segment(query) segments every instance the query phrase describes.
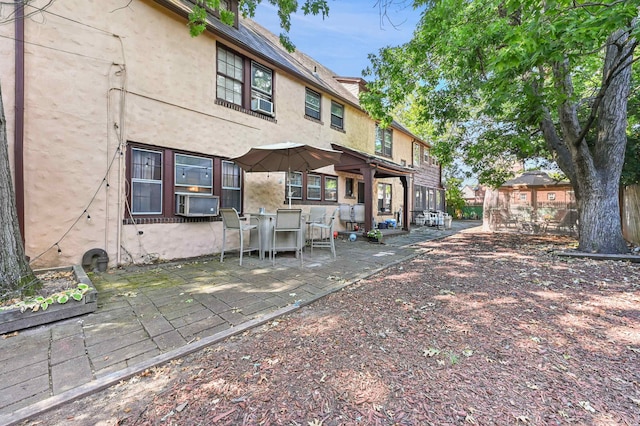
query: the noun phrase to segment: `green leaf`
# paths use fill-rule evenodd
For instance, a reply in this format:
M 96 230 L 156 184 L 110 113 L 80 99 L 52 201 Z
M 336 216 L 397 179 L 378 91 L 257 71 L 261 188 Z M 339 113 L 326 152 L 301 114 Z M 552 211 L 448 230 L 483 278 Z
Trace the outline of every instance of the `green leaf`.
M 89 289 L 89 286 L 87 284 L 81 283 L 77 285 L 78 289 L 85 291 Z
M 60 304 L 63 304 L 67 302 L 69 299 L 67 295 L 65 294 L 58 296 L 57 302 Z
M 43 310 L 47 310 L 47 309 L 49 305 L 49 303 L 45 301 L 46 302 L 44 302 L 40 305 L 42 309 Z
M 74 292 L 70 295 L 74 300 L 79 301 L 82 299 L 83 295 L 83 294 L 78 292 Z

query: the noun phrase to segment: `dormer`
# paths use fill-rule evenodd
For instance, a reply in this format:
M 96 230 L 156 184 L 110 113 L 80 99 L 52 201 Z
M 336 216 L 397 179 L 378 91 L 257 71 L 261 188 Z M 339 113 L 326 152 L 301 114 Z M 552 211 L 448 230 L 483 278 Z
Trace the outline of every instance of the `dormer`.
M 366 82 L 364 79 L 356 77 L 346 77 L 334 76 L 334 79 L 337 81 L 357 98 L 358 98 L 360 93 L 366 91 Z

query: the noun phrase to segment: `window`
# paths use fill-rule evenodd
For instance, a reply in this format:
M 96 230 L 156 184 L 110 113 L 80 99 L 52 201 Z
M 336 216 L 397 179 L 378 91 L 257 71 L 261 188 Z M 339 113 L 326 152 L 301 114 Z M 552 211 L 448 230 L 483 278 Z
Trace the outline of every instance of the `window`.
M 174 163 L 175 167 L 175 193 L 189 193 L 212 194 L 212 176 L 213 164 L 212 159 L 181 154 L 175 154 L 175 159 Z
M 319 120 L 321 119 L 321 98 L 320 94 L 313 91 L 307 88 L 305 96 L 305 115 L 312 118 Z
M 274 109 L 273 102 L 273 71 L 258 63 L 250 60 L 218 44 L 217 53 L 217 78 L 216 95 L 218 99 L 265 115 L 273 116 Z
M 327 176 L 325 179 L 325 201 L 337 201 L 337 177 L 331 177 Z
M 130 143 L 127 154 L 127 178 L 130 183 L 127 216 L 126 220 L 142 223 L 148 218 L 163 218 L 163 223 L 180 222 L 185 218 L 176 216 L 178 205 L 176 195 L 184 194 L 220 196 L 220 207 L 235 207 L 238 211 L 242 212 L 242 184 L 243 176 L 241 168 L 233 163 L 220 158 L 191 152 L 177 152 L 169 148 L 150 147 L 140 144 Z
M 242 202 L 241 181 L 242 175 L 241 168 L 233 162 L 223 161 L 222 164 L 222 192 L 221 203 L 223 207 L 229 208 L 233 207 L 240 212 L 242 211 Z
M 365 186 L 363 181 L 358 181 L 357 186 L 358 191 L 357 192 L 357 203 L 362 204 L 366 203 L 365 202 Z
M 426 147 L 425 146 L 423 155 L 424 159 L 424 163 L 427 164 L 431 164 L 430 159 L 430 149 Z
M 414 210 L 419 211 L 426 210 L 428 205 L 427 199 L 428 197 L 428 191 L 426 187 L 421 185 L 415 185 Z
M 354 193 L 354 179 L 352 178 L 346 178 L 345 181 L 345 197 L 353 197 Z
M 163 190 L 162 161 L 163 157 L 161 152 L 138 149 L 132 149 L 131 170 L 131 214 L 162 214 L 162 194 Z
M 321 200 L 321 177 L 318 175 L 307 175 L 307 199 L 312 200 Z
M 391 158 L 392 156 L 392 130 L 388 128 L 384 129 L 380 128 L 376 123 L 375 153 L 380 155 Z
M 414 167 L 420 165 L 421 155 L 421 148 L 420 144 L 416 143 L 413 143 L 413 163 Z
M 520 193 L 519 196 L 519 200 L 524 201 L 528 200 L 527 199 L 527 194 L 525 193 Z
M 251 63 L 251 85 L 252 89 L 251 94 L 251 110 L 268 114 L 273 114 L 272 89 L 272 79 L 273 75 L 271 70 L 253 61 Z
M 315 202 L 330 201 L 334 202 L 338 200 L 337 192 L 338 188 L 337 183 L 337 177 L 314 173 L 290 172 L 286 183 L 285 194 L 285 200 L 288 201 L 288 191 L 291 190 L 291 200 L 297 200 Z
M 217 52 L 217 97 L 234 104 L 242 106 L 243 86 L 243 58 L 219 46 Z
M 302 172 L 289 172 L 289 179 L 288 186 L 286 190 L 290 191 L 290 195 L 291 199 L 302 199 Z M 286 197 L 288 200 L 289 196 Z
M 378 213 L 390 213 L 391 211 L 392 192 L 392 188 L 391 184 L 379 183 L 378 186 Z
M 554 201 L 556 200 L 556 196 L 555 192 L 551 192 L 547 193 L 547 200 L 550 201 Z
M 332 101 L 331 104 L 331 126 L 340 129 L 344 129 L 344 106 Z

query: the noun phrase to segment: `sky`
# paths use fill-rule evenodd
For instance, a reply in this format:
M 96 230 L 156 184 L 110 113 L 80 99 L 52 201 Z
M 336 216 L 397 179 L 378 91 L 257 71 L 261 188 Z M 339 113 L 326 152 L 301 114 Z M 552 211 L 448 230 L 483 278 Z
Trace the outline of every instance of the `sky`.
M 421 13 L 412 9 L 411 3 L 404 0 L 394 0 L 387 10 L 388 19 L 381 17 L 381 12 L 375 0 L 328 0 L 330 15 L 323 20 L 320 16 L 304 15 L 300 12 L 292 16 L 292 23 L 289 35 L 296 48 L 341 76 L 346 77 L 362 77 L 362 70 L 369 66 L 368 54 L 373 53 L 377 54 L 380 48 L 400 45 L 410 40 Z M 281 32 L 275 7 L 263 1 L 257 9 L 254 20 L 277 35 Z

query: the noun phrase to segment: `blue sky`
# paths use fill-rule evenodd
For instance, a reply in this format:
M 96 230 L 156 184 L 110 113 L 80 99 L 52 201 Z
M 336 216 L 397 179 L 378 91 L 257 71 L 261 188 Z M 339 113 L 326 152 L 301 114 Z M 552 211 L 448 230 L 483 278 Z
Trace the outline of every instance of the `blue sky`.
M 396 46 L 410 40 L 421 13 L 412 9 L 409 2 L 402 0 L 393 3 L 386 12 L 392 23 L 387 19 L 382 18 L 375 0 L 329 0 L 329 16 L 323 20 L 320 16 L 306 16 L 301 13 L 293 15 L 290 38 L 299 50 L 310 56 L 339 75 L 347 77 L 361 77 L 361 71 L 369 65 L 368 53 L 377 53 L 380 48 L 387 46 Z M 277 35 L 281 32 L 275 7 L 265 2 L 258 7 L 254 20 Z

